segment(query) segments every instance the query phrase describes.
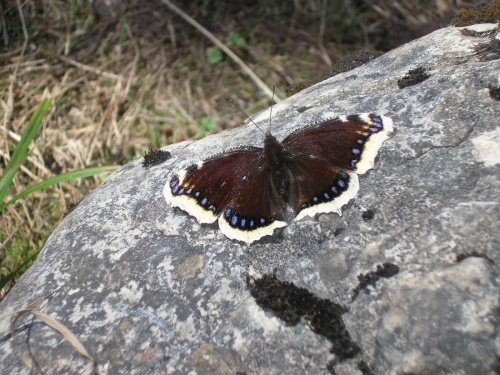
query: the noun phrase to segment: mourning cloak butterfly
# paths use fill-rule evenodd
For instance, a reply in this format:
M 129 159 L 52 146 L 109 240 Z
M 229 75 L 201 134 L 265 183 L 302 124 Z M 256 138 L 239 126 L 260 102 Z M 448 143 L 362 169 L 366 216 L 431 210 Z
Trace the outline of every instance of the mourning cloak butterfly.
M 320 213 L 336 212 L 341 215 L 341 207 L 355 196 L 359 188 L 358 174 L 363 174 L 372 167 L 379 149 L 393 129 L 393 123 L 390 118 L 374 114 L 360 114 L 337 117 L 303 127 L 292 133 L 281 142 L 267 131 L 263 148 L 249 147 L 238 148 L 202 161 L 176 173 L 166 185 L 163 191 L 167 203 L 180 208 L 196 218 L 199 223 L 213 223 L 218 219 L 221 232 L 229 238 L 251 243 L 267 235 L 271 235 L 275 229 L 286 226 L 285 217 L 286 203 L 293 208 L 297 220 Z

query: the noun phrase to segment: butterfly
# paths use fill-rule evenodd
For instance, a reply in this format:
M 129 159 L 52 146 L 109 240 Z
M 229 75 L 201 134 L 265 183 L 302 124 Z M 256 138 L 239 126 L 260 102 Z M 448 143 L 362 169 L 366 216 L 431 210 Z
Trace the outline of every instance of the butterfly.
M 199 223 L 213 223 L 218 220 L 221 232 L 229 238 L 249 244 L 273 233 L 278 228 L 286 226 L 285 216 L 286 204 L 290 205 L 296 215 L 295 220 L 321 213 L 335 212 L 341 215 L 341 207 L 353 199 L 359 189 L 358 174 L 363 174 L 373 166 L 378 151 L 393 129 L 393 122 L 391 118 L 375 114 L 357 114 L 337 117 L 304 126 L 293 132 L 280 142 L 269 131 L 265 133 L 263 148 L 249 146 L 233 149 L 194 164 L 173 174 L 162 191 L 167 203 L 182 210 L 195 217 Z

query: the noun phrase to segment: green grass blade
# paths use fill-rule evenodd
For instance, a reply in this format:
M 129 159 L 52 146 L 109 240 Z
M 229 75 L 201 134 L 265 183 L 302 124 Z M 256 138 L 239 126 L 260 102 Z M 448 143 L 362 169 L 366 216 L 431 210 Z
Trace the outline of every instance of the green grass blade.
M 0 282 L 0 290 L 2 290 L 11 280 L 15 278 L 17 274 L 19 274 L 26 265 L 34 259 L 36 258 L 39 253 L 40 253 L 41 249 L 39 249 L 29 256 L 14 270 L 10 273 L 3 279 Z
M 32 116 L 25 131 L 22 136 L 8 164 L 5 169 L 0 182 L 0 202 L 3 202 L 6 194 L 11 185 L 13 177 L 24 160 L 27 156 L 28 147 L 34 138 L 38 130 L 43 119 L 50 108 L 52 101 L 48 97 L 41 102 Z
M 5 170 L 0 181 L 0 191 L 4 190 L 7 192 L 10 186 L 11 186 L 12 180 L 18 168 L 19 168 L 26 158 L 26 154 L 23 158 L 17 160 L 11 167 L 11 168 Z M 11 165 L 11 163 L 8 164 Z
M 41 182 L 31 186 L 10 200 L 6 203 L 0 206 L 0 212 L 4 210 L 8 206 L 12 204 L 18 200 L 32 193 L 40 190 L 55 184 L 64 182 L 80 178 L 88 177 L 102 173 L 108 172 L 112 172 L 121 167 L 119 166 L 112 165 L 108 166 L 104 166 L 87 168 L 69 172 L 52 177 Z

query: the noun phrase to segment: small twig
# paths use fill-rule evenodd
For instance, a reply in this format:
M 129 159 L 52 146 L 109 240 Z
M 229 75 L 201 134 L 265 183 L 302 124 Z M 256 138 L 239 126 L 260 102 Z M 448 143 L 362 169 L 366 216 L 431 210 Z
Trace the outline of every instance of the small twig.
M 1 19 L 2 29 L 4 44 L 5 47 L 8 47 L 9 43 L 9 37 L 6 28 L 6 23 L 4 15 L 3 7 L 1 1 L 0 2 L 0 15 Z
M 331 67 L 332 66 L 332 62 L 323 43 L 324 35 L 325 30 L 326 26 L 327 10 L 328 6 L 327 1 L 329 0 L 322 0 L 321 13 L 319 32 L 318 43 L 321 52 L 321 56 L 327 65 Z
M 58 58 L 68 63 L 85 71 L 93 73 L 117 80 L 121 77 L 118 75 L 100 70 L 101 69 L 94 68 L 71 59 L 61 55 L 59 55 Z
M 43 179 L 35 174 L 23 165 L 22 166 L 21 164 L 20 169 L 22 171 L 30 177 L 33 181 L 37 182 L 41 182 Z M 1 157 L 6 159 L 7 161 L 10 160 L 10 156 L 5 153 L 1 151 L 0 150 L 0 155 Z M 35 160 L 31 157 L 30 156 L 26 159 L 36 165 L 38 167 L 40 167 L 40 164 Z M 45 166 L 42 166 L 42 168 L 45 172 Z M 50 174 L 51 173 L 47 174 L 50 175 Z
M 16 0 L 22 26 L 24 38 L 25 38 L 19 59 L 16 67 L 12 75 L 11 80 L 9 87 L 8 92 L 7 102 L 5 106 L 4 121 L 4 127 L 7 128 L 7 122 L 10 117 L 12 113 L 13 105 L 13 88 L 22 58 L 28 44 L 29 36 L 26 27 L 21 5 L 19 1 L 20 0 Z
M 125 89 L 122 95 L 122 98 L 126 98 L 128 95 L 131 87 L 134 82 L 135 84 L 135 80 L 137 72 L 138 65 L 140 58 L 141 54 L 140 49 L 138 45 L 137 40 L 133 39 L 133 35 L 131 30 L 128 24 L 127 23 L 126 28 L 126 29 L 128 36 L 132 42 L 134 48 L 135 54 L 134 59 L 130 73 L 127 82 Z
M 38 60 L 27 61 L 23 63 L 16 63 L 2 66 L 2 69 L 0 70 L 0 74 L 2 74 L 8 71 L 14 69 L 19 65 L 20 67 L 35 66 L 46 63 L 46 59 L 36 59 Z
M 177 44 L 176 39 L 175 28 L 174 28 L 171 15 L 170 14 L 167 18 L 167 26 L 168 32 L 169 30 L 171 44 L 173 53 L 176 53 L 177 51 Z
M 272 98 L 272 91 L 265 84 L 242 60 L 219 40 L 215 36 L 180 9 L 174 5 L 168 0 L 160 0 L 167 6 L 183 18 L 213 42 L 216 46 L 222 50 L 235 62 L 239 65 L 242 69 L 257 85 L 269 98 Z M 275 98 L 276 103 L 280 101 L 279 98 Z
M 44 172 L 48 177 L 51 173 L 44 164 L 40 163 L 37 159 L 30 155 L 27 158 L 28 161 L 32 163 L 38 168 Z M 0 126 L 1 129 L 11 138 L 16 142 L 20 142 L 21 136 L 11 131 L 6 129 L 2 126 Z M 30 150 L 34 152 L 31 153 L 37 153 L 41 161 L 43 159 L 42 155 L 36 147 L 37 146 L 30 146 Z M 0 155 L 8 161 L 10 159 L 10 155 L 1 152 L 0 150 Z M 39 177 L 35 176 L 34 178 L 36 181 Z M 34 176 L 29 172 L 28 174 L 31 176 Z M 23 167 L 21 164 L 21 168 Z
M 3 249 L 5 246 L 17 232 L 19 229 L 19 227 L 18 227 L 13 231 L 12 231 L 5 240 L 0 245 L 0 249 Z
M 319 34 L 319 39 L 321 44 L 323 44 L 323 39 L 325 30 L 327 14 L 327 8 L 328 6 L 327 1 L 329 0 L 322 0 L 321 13 L 320 21 Z
M 33 360 L 20 351 L 19 343 L 16 338 L 15 327 L 16 323 L 24 314 L 28 313 L 32 314 L 38 318 L 44 323 L 62 335 L 68 342 L 71 345 L 76 349 L 78 353 L 88 361 L 88 366 L 85 374 L 89 375 L 95 373 L 95 362 L 85 348 L 74 334 L 65 326 L 53 318 L 37 309 L 37 306 L 54 295 L 57 291 L 57 290 L 32 303 L 25 308 L 17 311 L 14 314 L 16 315 L 11 324 L 11 336 L 19 355 L 21 361 L 29 370 L 31 375 L 33 371 Z

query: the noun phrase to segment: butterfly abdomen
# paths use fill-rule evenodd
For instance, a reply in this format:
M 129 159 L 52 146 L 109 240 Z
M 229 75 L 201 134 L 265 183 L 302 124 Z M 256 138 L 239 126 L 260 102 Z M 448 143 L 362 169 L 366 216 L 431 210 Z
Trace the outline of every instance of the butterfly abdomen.
M 274 136 L 267 134 L 264 144 L 264 151 L 263 149 L 265 165 L 272 180 L 272 184 L 275 190 L 278 194 L 285 202 L 288 201 L 290 181 L 289 178 L 289 173 L 286 172 L 287 156 L 286 151 L 282 144 L 276 140 Z

